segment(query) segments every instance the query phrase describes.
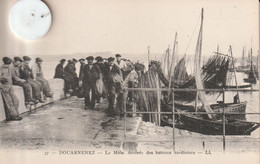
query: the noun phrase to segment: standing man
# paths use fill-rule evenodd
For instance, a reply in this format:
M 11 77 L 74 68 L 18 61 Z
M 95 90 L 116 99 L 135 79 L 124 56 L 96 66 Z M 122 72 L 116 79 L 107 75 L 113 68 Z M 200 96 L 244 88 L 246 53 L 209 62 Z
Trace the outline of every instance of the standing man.
M 96 92 L 96 82 L 99 78 L 100 80 L 101 72 L 99 68 L 96 64 L 93 63 L 94 59 L 94 57 L 92 56 L 90 56 L 86 58 L 89 64 L 85 65 L 83 73 L 83 79 L 82 79 L 84 91 L 85 105 L 85 109 L 93 109 L 95 108 Z M 92 95 L 91 100 L 90 99 L 90 90 Z
M 41 83 L 35 80 L 34 79 L 32 71 L 29 66 L 29 64 L 31 60 L 31 58 L 27 56 L 23 56 L 23 61 L 25 61 L 21 64 L 20 69 L 20 75 L 21 79 L 23 79 L 27 81 L 31 86 L 32 87 L 32 91 L 34 99 L 40 101 L 38 102 L 43 103 L 45 102 L 43 98 L 43 94 L 42 91 L 43 91 Z
M 79 58 L 80 66 L 79 79 L 79 81 L 82 81 L 83 73 L 84 66 L 87 65 L 85 63 L 85 59 L 81 58 L 80 60 Z
M 64 73 L 65 77 L 64 76 L 65 84 L 65 93 L 70 93 L 70 94 L 74 91 L 76 91 L 75 79 L 77 78 L 77 75 L 74 68 L 74 62 L 70 60 L 68 60 L 68 64 L 66 65 L 64 69 Z
M 5 110 L 6 118 L 7 121 L 11 121 L 22 120 L 22 117 L 19 116 L 18 105 L 19 107 L 19 101 L 14 92 L 12 85 L 12 80 L 11 71 L 9 67 L 12 61 L 13 60 L 7 57 L 5 57 L 2 59 L 4 64 L 2 65 L 4 66 L 0 67 L 0 92 L 2 95 L 4 102 L 4 106 Z
M 123 57 L 119 54 L 114 55 L 116 56 L 116 60 L 115 65 L 116 65 L 121 69 L 128 67 L 126 66 L 128 65 L 124 62 L 126 61 L 123 61 L 121 57 Z
M 48 82 L 44 77 L 42 69 L 42 64 L 43 60 L 40 58 L 36 58 L 35 64 L 33 65 L 32 69 L 33 75 L 33 79 L 41 83 L 41 84 L 43 88 L 43 92 L 46 97 L 48 97 L 52 98 L 53 94 L 51 91 L 50 87 Z
M 111 57 L 109 58 L 108 59 L 108 66 L 107 64 L 104 68 L 105 72 L 104 77 L 104 83 L 106 84 L 108 92 L 108 103 L 109 101 L 108 111 L 107 111 L 110 115 L 117 114 L 122 114 L 120 113 L 122 110 L 122 106 L 118 106 L 118 109 L 120 109 L 116 112 L 114 107 L 116 95 L 117 93 L 117 102 L 123 102 L 122 87 L 122 73 L 119 67 L 115 64 L 114 63 L 115 58 Z
M 63 68 L 66 61 L 66 59 L 64 59 L 60 60 L 60 63 L 56 66 L 54 78 L 57 78 L 64 79 L 64 75 L 65 77 L 64 72 L 64 68 Z
M 95 58 L 96 62 L 96 63 L 100 69 L 101 73 L 101 80 L 103 80 L 104 76 L 104 67 L 103 58 L 100 56 L 98 56 Z M 100 94 L 100 93 L 97 92 L 97 103 L 100 103 L 101 97 L 105 98 L 105 93 Z
M 37 103 L 40 101 L 36 100 L 33 100 L 32 93 L 32 88 L 30 84 L 25 80 L 20 78 L 20 69 L 21 63 L 24 61 L 19 57 L 14 57 L 13 67 L 12 65 L 11 70 L 11 71 L 13 83 L 13 85 L 17 85 L 22 87 L 24 92 L 25 101 L 25 105 L 34 105 L 32 104 Z

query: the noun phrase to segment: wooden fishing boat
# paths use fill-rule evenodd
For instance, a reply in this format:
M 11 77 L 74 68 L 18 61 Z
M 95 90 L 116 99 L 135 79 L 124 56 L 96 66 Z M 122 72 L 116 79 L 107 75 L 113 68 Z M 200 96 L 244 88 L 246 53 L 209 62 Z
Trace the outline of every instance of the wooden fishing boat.
M 182 112 L 183 113 L 179 113 L 178 121 L 178 123 L 184 126 L 178 126 L 190 131 L 208 135 L 223 135 L 223 120 L 212 120 L 206 119 L 200 115 L 195 115 Z M 225 134 L 228 135 L 249 135 L 260 126 L 260 123 L 243 121 L 238 119 L 226 118 L 225 121 Z
M 222 117 L 223 113 L 223 108 L 226 116 L 226 117 L 230 118 L 241 119 L 245 119 L 245 113 L 247 104 L 246 100 L 245 102 L 235 103 L 226 103 L 224 104 L 220 102 L 220 103 L 215 104 L 211 104 L 210 107 L 216 114 L 215 113 L 215 117 L 220 118 Z M 187 105 L 179 103 L 175 103 L 174 106 L 182 111 L 194 112 L 196 111 L 194 106 L 192 105 Z M 201 107 L 197 107 L 197 111 L 199 112 L 206 111 L 202 108 L 204 107 L 199 106 Z
M 254 72 L 255 69 L 253 67 L 253 60 L 252 62 L 253 58 L 252 53 L 252 49 L 251 47 L 251 51 L 250 58 L 251 56 L 250 63 L 250 72 L 248 74 L 248 78 L 246 78 L 245 77 L 244 82 L 247 82 L 251 84 L 256 84 L 256 80 L 255 71 Z

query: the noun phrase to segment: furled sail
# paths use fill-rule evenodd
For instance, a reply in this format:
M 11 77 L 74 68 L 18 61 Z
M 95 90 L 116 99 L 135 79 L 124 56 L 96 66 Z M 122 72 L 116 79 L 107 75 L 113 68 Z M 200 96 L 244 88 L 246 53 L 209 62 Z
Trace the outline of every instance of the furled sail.
M 194 64 L 195 70 L 195 74 L 196 88 L 199 89 L 204 89 L 204 88 L 201 77 L 201 71 L 200 64 L 202 44 L 202 40 L 203 22 L 203 8 L 202 11 L 201 24 L 198 38 L 197 43 L 195 54 Z M 214 112 L 211 108 L 206 98 L 205 93 L 204 91 L 198 91 L 198 94 L 199 98 L 203 105 L 206 112 L 210 113 L 214 113 Z M 212 118 L 211 114 L 208 114 L 208 117 L 211 118 Z

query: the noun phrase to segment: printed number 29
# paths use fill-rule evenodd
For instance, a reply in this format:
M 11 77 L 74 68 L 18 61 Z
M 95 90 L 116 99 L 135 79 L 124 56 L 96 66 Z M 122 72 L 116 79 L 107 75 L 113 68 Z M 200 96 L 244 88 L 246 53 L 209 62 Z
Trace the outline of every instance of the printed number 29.
M 50 152 L 45 152 L 44 155 L 48 155 L 49 153 Z

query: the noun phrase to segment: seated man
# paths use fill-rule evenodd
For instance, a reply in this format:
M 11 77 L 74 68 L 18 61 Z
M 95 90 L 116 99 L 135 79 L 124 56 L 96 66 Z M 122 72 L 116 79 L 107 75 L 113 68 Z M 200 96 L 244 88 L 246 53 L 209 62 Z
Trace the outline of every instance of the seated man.
M 35 63 L 32 67 L 32 71 L 34 80 L 35 80 L 41 83 L 43 90 L 44 95 L 47 97 L 52 97 L 53 95 L 53 93 L 52 93 L 48 82 L 44 77 L 41 65 L 43 61 L 41 58 L 36 58 L 36 62 Z
M 34 80 L 32 71 L 29 66 L 29 65 L 31 58 L 27 56 L 24 56 L 23 59 L 24 62 L 21 64 L 20 69 L 20 78 L 25 80 L 31 85 L 32 89 L 33 97 L 34 99 L 40 101 L 38 102 L 43 103 L 45 102 L 43 98 L 42 90 L 42 86 L 41 83 L 35 80 Z
M 4 57 L 3 59 L 3 63 L 4 63 L 2 67 L 0 67 L 0 93 L 1 93 L 3 98 L 5 111 L 6 117 L 6 121 L 9 121 L 22 120 L 22 117 L 19 116 L 18 105 L 19 107 L 19 101 L 14 92 L 12 85 L 12 79 L 11 72 L 9 67 L 12 61 L 13 60 L 7 57 Z
M 34 101 L 32 97 L 32 89 L 30 83 L 25 80 L 20 78 L 20 66 L 23 61 L 22 60 L 20 57 L 14 57 L 14 59 L 13 66 L 9 68 L 11 68 L 12 79 L 13 81 L 13 85 L 17 85 L 22 87 L 24 91 L 25 103 L 25 105 L 33 105 L 33 104 L 38 102 L 39 101 Z

